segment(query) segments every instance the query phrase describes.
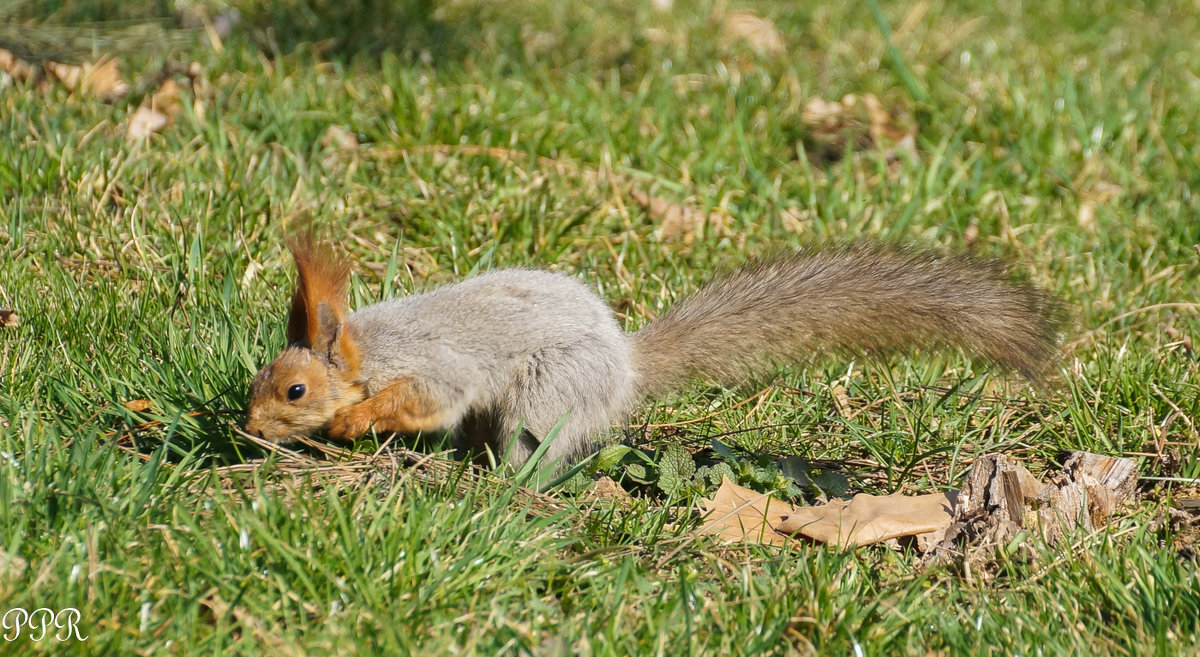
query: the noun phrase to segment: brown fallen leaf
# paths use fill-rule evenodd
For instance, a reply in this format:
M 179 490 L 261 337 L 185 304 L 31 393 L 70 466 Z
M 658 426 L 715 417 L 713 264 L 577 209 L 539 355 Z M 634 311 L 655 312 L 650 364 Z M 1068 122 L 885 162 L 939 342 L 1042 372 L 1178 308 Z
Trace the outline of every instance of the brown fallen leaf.
M 809 142 L 820 150 L 818 155 L 832 159 L 839 158 L 847 146 L 853 149 L 863 149 L 872 147 L 882 150 L 888 159 L 894 159 L 901 153 L 916 154 L 917 123 L 905 114 L 899 115 L 885 107 L 879 99 L 872 94 L 859 95 L 847 94 L 839 101 L 830 101 L 817 97 L 812 98 L 805 104 L 800 120 L 809 130 Z
M 786 545 L 794 540 L 776 530 L 776 526 L 794 512 L 790 506 L 768 495 L 738 486 L 725 477 L 711 500 L 703 500 L 707 518 L 697 532 L 703 534 L 715 534 L 730 542 L 748 542 L 772 545 Z
M 633 497 L 626 491 L 615 481 L 611 477 L 603 476 L 595 481 L 593 488 L 586 493 L 585 497 L 590 500 L 609 502 L 610 504 L 614 503 L 622 507 L 626 507 L 633 502 Z
M 813 97 L 806 102 L 801 117 L 802 122 L 811 128 L 827 131 L 831 131 L 837 128 L 847 120 L 847 110 L 852 105 L 854 96 L 848 95 L 844 98 L 845 102 L 829 101 L 819 97 Z
M 709 228 L 713 234 L 724 236 L 729 234 L 728 215 L 720 211 L 706 212 L 694 207 L 671 202 L 661 198 L 652 196 L 640 190 L 634 190 L 629 193 L 634 201 L 648 213 L 659 224 L 655 234 L 659 240 L 681 239 L 685 244 L 690 244 L 694 241 L 696 233 Z
M 1095 210 L 1095 206 L 1087 202 L 1080 204 L 1077 217 L 1077 223 L 1080 228 L 1085 230 L 1090 233 L 1096 233 Z
M 148 399 L 135 399 L 123 403 L 122 406 L 134 412 L 145 412 L 153 405 L 152 401 Z
M 25 82 L 35 77 L 35 69 L 27 62 L 6 49 L 0 48 L 0 71 L 8 75 L 18 82 Z
M 956 491 L 918 496 L 858 494 L 850 501 L 838 500 L 819 506 L 796 509 L 768 495 L 738 486 L 725 478 L 712 500 L 705 500 L 706 521 L 697 531 L 706 534 L 717 534 L 728 541 L 783 545 L 796 540 L 788 536 L 799 535 L 814 541 L 841 546 L 858 546 L 906 536 L 940 536 L 950 524 Z
M 14 328 L 19 326 L 19 317 L 16 312 L 12 310 L 0 309 L 0 327 L 9 328 Z
M 911 496 L 897 494 L 878 496 L 863 493 L 854 496 L 850 501 L 836 500 L 824 505 L 797 509 L 776 526 L 776 530 L 790 534 L 799 534 L 819 542 L 840 546 L 859 546 L 895 538 L 945 531 L 950 525 L 957 491 Z
M 890 143 L 900 144 L 905 140 L 911 140 L 915 135 L 915 127 L 904 129 L 897 127 L 896 120 L 884 107 L 881 101 L 874 94 L 865 94 L 861 98 L 863 104 L 867 111 L 870 125 L 870 132 L 872 140 L 878 145 Z
M 150 98 L 148 104 L 151 108 L 164 114 L 171 118 L 177 115 L 181 108 L 180 95 L 180 90 L 178 84 L 172 79 L 169 78 L 164 81 Z
M 20 578 L 26 571 L 28 567 L 28 562 L 21 557 L 4 551 L 0 551 L 0 579 L 10 579 L 15 580 Z
M 791 540 L 785 534 L 843 547 L 857 546 L 913 536 L 927 566 L 964 554 L 980 564 L 992 558 L 989 548 L 1003 545 L 1026 529 L 1039 528 L 1044 538 L 1052 542 L 1077 525 L 1088 531 L 1104 526 L 1117 507 L 1136 496 L 1137 469 L 1132 460 L 1073 451 L 1061 471 L 1042 483 L 1020 464 L 1002 454 L 988 454 L 976 459 L 962 490 L 916 496 L 859 494 L 849 501 L 837 500 L 818 506 L 794 509 L 770 496 L 737 486 L 726 478 L 711 500 L 705 500 L 706 520 L 697 532 L 718 535 L 727 540 L 782 545 Z
M 733 11 L 725 16 L 723 27 L 723 35 L 726 41 L 743 41 L 754 51 L 759 55 L 772 56 L 780 56 L 786 52 L 786 41 L 773 22 L 748 10 Z
M 1077 216 L 1077 223 L 1079 227 L 1091 233 L 1095 233 L 1097 229 L 1095 217 L 1096 209 L 1119 197 L 1124 191 L 1122 187 L 1104 180 L 1099 180 L 1088 185 L 1079 191 L 1080 205 Z M 1077 182 L 1077 187 L 1085 183 Z
M 173 79 L 166 79 L 154 94 L 147 98 L 131 116 L 127 124 L 126 137 L 128 141 L 138 141 L 146 138 L 166 127 L 180 111 L 181 107 L 179 87 Z
M 131 85 L 122 79 L 117 60 L 110 58 L 102 58 L 96 62 L 79 65 L 70 65 L 52 61 L 45 64 L 46 73 L 58 80 L 71 92 L 89 95 L 110 102 L 123 97 L 131 91 Z
M 1195 349 L 1193 341 L 1189 335 L 1182 332 L 1171 324 L 1163 328 L 1165 334 L 1171 339 L 1174 346 L 1178 346 L 1184 351 L 1188 353 L 1194 353 Z
M 167 115 L 145 106 L 140 106 L 130 117 L 126 131 L 127 141 L 137 141 L 145 139 L 164 128 L 170 123 L 170 119 Z
M 356 135 L 340 125 L 335 124 L 331 124 L 322 136 L 320 140 L 321 147 L 332 148 L 345 152 L 352 152 L 358 149 L 359 145 L 359 141 Z
M 848 418 L 851 414 L 851 409 L 849 396 L 846 387 L 840 384 L 837 384 L 832 387 L 831 392 L 834 402 L 835 409 L 841 417 Z

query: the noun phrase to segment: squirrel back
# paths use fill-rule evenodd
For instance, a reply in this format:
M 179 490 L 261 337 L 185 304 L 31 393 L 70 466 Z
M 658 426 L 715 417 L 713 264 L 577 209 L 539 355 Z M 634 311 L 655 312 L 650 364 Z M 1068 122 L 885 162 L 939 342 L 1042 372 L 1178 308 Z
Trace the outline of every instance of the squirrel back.
M 1037 381 L 1054 361 L 1064 311 L 1056 298 L 1032 286 L 1014 282 L 1002 262 L 880 244 L 858 244 L 805 249 L 792 254 L 749 263 L 709 283 L 633 335 L 633 356 L 641 395 L 661 393 L 689 379 L 703 377 L 730 384 L 771 369 L 783 362 L 804 362 L 821 353 L 878 354 L 922 347 L 956 346 Z

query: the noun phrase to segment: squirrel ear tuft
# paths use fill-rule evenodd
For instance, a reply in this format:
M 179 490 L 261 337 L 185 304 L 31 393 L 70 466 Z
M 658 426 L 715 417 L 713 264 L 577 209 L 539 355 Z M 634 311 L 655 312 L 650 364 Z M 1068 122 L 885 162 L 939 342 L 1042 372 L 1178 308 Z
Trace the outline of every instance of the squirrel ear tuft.
M 357 345 L 344 322 L 346 315 L 346 300 L 349 283 L 349 266 L 347 262 L 336 257 L 332 250 L 319 244 L 311 234 L 289 240 L 289 247 L 295 260 L 298 272 L 297 286 L 293 295 L 288 324 L 288 338 L 290 342 L 313 350 L 330 364 L 345 371 L 345 375 L 352 375 L 359 370 L 360 360 Z
M 336 256 L 330 248 L 321 244 L 310 233 L 289 240 L 288 244 L 296 264 L 298 275 L 297 287 L 293 295 L 288 324 L 288 338 L 291 343 L 313 348 L 318 347 L 322 341 L 322 324 L 328 327 L 331 322 L 323 322 L 318 308 L 324 304 L 333 322 L 340 325 L 346 313 L 346 299 L 349 283 L 349 264 Z

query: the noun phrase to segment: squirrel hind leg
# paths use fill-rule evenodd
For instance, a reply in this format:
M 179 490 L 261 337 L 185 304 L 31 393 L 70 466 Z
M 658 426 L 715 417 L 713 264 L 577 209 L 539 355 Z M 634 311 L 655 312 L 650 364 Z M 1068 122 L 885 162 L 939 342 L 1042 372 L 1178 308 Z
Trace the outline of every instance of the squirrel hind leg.
M 509 462 L 518 465 L 527 461 L 546 439 L 552 441 L 542 457 L 544 464 L 555 463 L 560 471 L 594 449 L 594 439 L 606 431 L 628 411 L 633 402 L 634 374 L 626 351 L 583 344 L 577 349 L 547 350 L 530 356 L 526 368 L 514 378 L 503 396 L 505 401 L 498 433 L 500 454 L 509 453 Z M 529 437 L 516 432 L 522 427 Z
M 473 410 L 467 413 L 459 424 L 454 427 L 452 441 L 458 458 L 471 460 L 479 466 L 488 466 L 491 458 L 500 459 L 507 459 L 518 466 L 525 463 L 538 446 L 537 440 L 517 422 L 505 422 L 493 408 L 485 410 Z
M 573 419 L 565 413 L 567 419 L 553 436 L 548 436 L 558 421 L 551 423 L 550 428 L 543 431 L 533 431 L 515 417 L 504 425 L 498 434 L 494 449 L 513 467 L 519 468 L 526 464 L 548 437 L 552 442 L 542 455 L 541 462 L 545 465 L 552 465 L 558 471 L 564 470 L 584 455 L 592 451 L 594 436 L 599 432 L 600 428 Z

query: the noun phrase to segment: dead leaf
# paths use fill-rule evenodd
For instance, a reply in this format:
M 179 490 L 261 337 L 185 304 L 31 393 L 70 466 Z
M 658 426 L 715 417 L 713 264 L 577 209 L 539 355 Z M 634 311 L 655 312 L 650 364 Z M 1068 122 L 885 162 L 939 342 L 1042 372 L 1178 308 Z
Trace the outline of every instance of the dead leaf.
M 321 146 L 328 148 L 332 147 L 344 152 L 351 152 L 357 150 L 359 146 L 359 141 L 356 135 L 340 125 L 331 124 L 320 139 Z
M 589 499 L 602 500 L 619 503 L 621 505 L 626 505 L 632 502 L 633 498 L 628 492 L 609 476 L 603 476 L 596 480 L 594 486 L 586 495 Z
M 784 230 L 790 233 L 797 234 L 805 234 L 809 229 L 813 221 L 814 213 L 809 210 L 792 207 L 780 210 L 780 217 Z
M 123 403 L 122 406 L 134 412 L 145 412 L 153 405 L 152 401 L 148 399 L 135 399 Z
M 776 526 L 776 530 L 790 534 L 800 534 L 816 541 L 839 546 L 859 546 L 895 538 L 946 531 L 950 524 L 957 492 L 912 496 L 896 494 L 885 496 L 858 494 L 850 501 L 836 500 L 824 505 L 797 509 Z
M 772 56 L 780 56 L 786 52 L 786 41 L 772 21 L 757 15 L 753 11 L 743 10 L 731 12 L 724 18 L 723 35 L 727 41 L 741 40 L 759 55 Z
M 1119 197 L 1124 190 L 1120 186 L 1104 180 L 1099 180 L 1083 188 L 1079 193 L 1081 202 L 1077 217 L 1077 223 L 1079 227 L 1091 233 L 1095 233 L 1097 229 L 1095 218 L 1096 209 Z
M 18 579 L 26 572 L 29 563 L 21 557 L 4 551 L 0 551 L 0 578 L 14 579 Z
M 262 264 L 256 261 L 251 260 L 244 272 L 241 282 L 243 287 L 248 287 L 256 277 L 258 273 L 264 268 Z
M 0 327 L 7 328 L 14 328 L 19 326 L 19 317 L 16 312 L 12 310 L 0 309 Z
M 865 94 L 862 98 L 862 102 L 867 111 L 870 123 L 870 130 L 872 139 L 877 145 L 889 142 L 898 143 L 912 136 L 908 130 L 902 130 L 895 125 L 895 120 L 892 116 L 883 106 L 880 100 L 874 94 Z
M 1173 326 L 1164 326 L 1164 333 L 1172 340 L 1173 345 L 1177 345 L 1184 351 L 1190 353 L 1194 353 L 1195 349 L 1192 338 L 1188 335 L 1182 332 Z
M 850 402 L 847 390 L 842 384 L 837 384 L 832 387 L 831 392 L 834 402 L 835 408 L 839 415 L 843 417 L 849 417 L 851 413 Z
M 6 49 L 0 48 L 0 70 L 19 82 L 24 82 L 34 78 L 35 74 L 34 68 L 25 61 Z
M 181 108 L 179 87 L 175 80 L 167 78 L 149 99 L 148 106 L 152 109 L 161 113 L 172 119 L 177 115 Z
M 1077 218 L 1077 223 L 1079 227 L 1091 233 L 1096 233 L 1095 212 L 1095 207 L 1091 204 L 1086 202 L 1080 205 Z
M 805 104 L 800 121 L 809 129 L 810 141 L 832 159 L 840 156 L 847 146 L 854 149 L 874 147 L 883 151 L 886 158 L 894 159 L 903 152 L 915 156 L 916 146 L 917 124 L 906 114 L 891 111 L 873 94 L 857 95 L 848 93 L 839 101 L 830 101 L 817 97 L 812 98 Z
M 157 91 L 143 102 L 141 106 L 131 115 L 127 127 L 126 136 L 129 141 L 136 141 L 144 139 L 166 127 L 178 113 L 181 107 L 179 87 L 174 80 L 168 78 L 162 83 Z
M 918 496 L 892 495 L 888 496 L 856 495 L 851 501 L 837 500 L 820 506 L 795 509 L 771 496 L 740 487 L 725 478 L 711 501 L 704 500 L 706 519 L 698 532 L 718 535 L 731 542 L 752 542 L 773 545 L 783 545 L 795 540 L 787 537 L 796 534 L 818 542 L 842 546 L 857 546 L 905 536 L 939 536 L 949 527 L 956 491 Z
M 853 95 L 846 95 L 847 103 L 827 101 L 819 97 L 813 97 L 805 104 L 801 119 L 803 123 L 810 127 L 829 130 L 838 126 L 844 122 L 847 110 L 853 101 Z
M 108 102 L 124 97 L 131 91 L 132 86 L 121 78 L 118 61 L 111 58 L 103 58 L 96 62 L 79 65 L 70 65 L 57 62 L 47 62 L 44 67 L 47 73 L 60 81 L 69 91 L 89 95 Z
M 82 66 L 64 64 L 52 61 L 46 63 L 44 67 L 47 73 L 51 75 L 70 91 L 73 92 L 79 89 L 83 74 L 83 70 Z
M 1084 202 L 1094 205 L 1103 205 L 1114 199 L 1119 197 L 1124 191 L 1121 186 L 1104 180 L 1099 180 L 1082 191 L 1080 195 Z
M 790 506 L 770 496 L 738 486 L 725 477 L 712 499 L 703 501 L 706 514 L 705 522 L 696 532 L 703 534 L 715 534 L 729 542 L 751 542 L 772 545 L 786 545 L 794 540 L 776 531 L 776 526 L 794 512 Z
M 979 228 L 977 223 L 970 223 L 964 230 L 962 238 L 964 242 L 968 247 L 974 244 L 978 240 L 979 234 Z
M 169 116 L 145 106 L 141 106 L 130 117 L 125 135 L 129 141 L 137 141 L 147 138 L 167 126 L 170 122 Z
M 663 241 L 679 238 L 686 244 L 694 242 L 695 234 L 710 227 L 712 234 L 724 236 L 729 234 L 728 215 L 718 210 L 707 214 L 698 208 L 671 202 L 648 194 L 639 190 L 633 190 L 630 194 L 634 201 L 648 213 L 650 217 L 658 222 L 656 236 Z

